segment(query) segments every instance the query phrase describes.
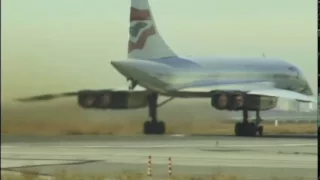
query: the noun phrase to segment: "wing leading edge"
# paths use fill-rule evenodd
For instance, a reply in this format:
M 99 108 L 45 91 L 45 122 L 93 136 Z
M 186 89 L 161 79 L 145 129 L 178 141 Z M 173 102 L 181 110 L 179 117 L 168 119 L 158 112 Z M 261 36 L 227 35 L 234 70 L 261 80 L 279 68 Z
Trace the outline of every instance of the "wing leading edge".
M 45 94 L 39 95 L 22 98 L 20 98 L 14 99 L 14 100 L 22 102 L 29 102 L 46 101 L 53 100 L 61 98 L 66 98 L 71 97 L 78 96 L 79 93 L 83 91 L 92 91 L 90 90 L 78 90 L 80 91 L 66 92 L 61 93 Z M 121 87 L 119 88 L 112 89 L 108 89 L 92 90 L 95 91 L 131 91 L 126 87 Z M 143 91 L 147 92 L 147 90 L 145 88 L 138 86 L 137 87 L 135 90 L 131 90 L 136 92 L 138 91 L 143 92 Z
M 248 94 L 260 95 L 271 96 L 277 97 L 290 99 L 294 99 L 298 101 L 307 102 L 317 102 L 317 98 L 315 97 L 309 96 L 299 93 L 292 91 L 282 89 L 274 88 L 273 89 L 255 90 L 248 92 Z
M 212 82 L 208 82 L 201 84 L 197 83 L 193 83 L 179 87 L 179 91 L 173 92 L 174 96 L 183 97 L 210 97 L 213 90 L 214 91 L 240 91 L 244 92 L 248 94 L 257 95 L 277 97 L 282 98 L 291 99 L 304 102 L 318 102 L 316 97 L 309 96 L 293 91 L 275 88 L 273 82 L 263 81 L 240 81 L 220 83 L 213 80 Z
M 201 86 L 193 84 L 186 85 L 177 89 L 180 89 L 172 91 L 167 95 L 174 97 L 185 97 L 189 98 L 210 97 L 212 91 L 217 91 L 221 90 L 228 91 L 239 91 L 246 92 L 247 94 L 277 97 L 281 98 L 292 99 L 299 101 L 306 102 L 318 102 L 316 97 L 309 96 L 299 93 L 287 90 L 275 88 L 271 82 L 264 81 L 248 82 L 241 82 L 237 81 L 239 82 L 233 83 L 220 84 L 218 83 L 210 86 L 209 83 Z M 34 96 L 23 98 L 19 98 L 15 99 L 16 101 L 25 102 L 47 101 L 56 99 L 76 96 L 82 91 L 76 91 L 72 92 L 68 92 L 53 94 L 46 94 Z M 126 88 L 108 89 L 100 90 L 103 91 L 130 91 Z M 148 91 L 144 88 L 139 86 L 133 91 Z

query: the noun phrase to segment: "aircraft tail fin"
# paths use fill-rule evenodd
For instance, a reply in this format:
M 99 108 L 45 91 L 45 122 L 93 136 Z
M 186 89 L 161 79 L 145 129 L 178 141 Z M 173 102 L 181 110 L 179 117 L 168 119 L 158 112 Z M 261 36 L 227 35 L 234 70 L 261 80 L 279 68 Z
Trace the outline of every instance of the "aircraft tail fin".
M 155 22 L 149 5 L 148 0 L 131 0 L 130 21 L 130 27 L 128 47 L 128 58 L 141 59 L 152 59 L 168 57 L 177 56 L 172 50 L 166 43 L 159 33 Z

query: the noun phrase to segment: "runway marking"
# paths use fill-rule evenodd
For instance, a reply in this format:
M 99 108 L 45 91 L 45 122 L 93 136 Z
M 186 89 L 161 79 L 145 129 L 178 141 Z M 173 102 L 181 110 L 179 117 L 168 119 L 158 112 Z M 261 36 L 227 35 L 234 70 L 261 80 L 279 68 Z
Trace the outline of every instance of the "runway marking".
M 291 144 L 240 144 L 226 145 L 220 144 L 224 142 L 222 142 L 221 141 L 219 145 L 215 145 L 213 140 L 213 144 L 208 146 L 208 144 L 204 144 L 184 145 L 151 145 L 153 144 L 147 145 L 97 145 L 80 145 L 82 144 L 74 145 L 45 145 L 39 146 L 37 147 L 46 148 L 76 148 L 80 147 L 85 148 L 135 148 L 139 149 L 148 148 L 172 148 L 195 147 L 195 148 L 200 146 L 215 147 L 290 147 L 311 146 L 317 146 L 317 143 L 311 143 Z M 2 145 L 2 148 L 11 148 L 24 147 L 29 146 L 30 148 L 34 148 L 38 146 L 32 145 L 33 146 L 27 145 Z
M 163 166 L 167 167 L 168 161 L 168 156 L 173 157 L 173 167 L 179 167 L 173 172 L 178 172 L 181 167 L 183 173 L 192 173 L 191 169 L 204 169 L 203 172 L 207 174 L 212 173 L 212 170 L 222 171 L 226 168 L 234 169 L 243 168 L 240 172 L 246 175 L 258 174 L 261 170 L 273 173 L 275 168 L 280 172 L 278 169 L 285 169 L 285 171 L 301 174 L 305 177 L 307 173 L 315 170 L 317 161 L 313 156 L 290 154 L 282 154 L 277 152 L 282 151 L 305 151 L 316 152 L 316 148 L 317 142 L 313 140 L 290 140 L 285 139 L 278 141 L 278 139 L 263 141 L 266 139 L 246 138 L 229 139 L 219 138 L 211 138 L 183 140 L 183 138 L 177 137 L 173 137 L 168 140 L 164 139 L 157 140 L 157 138 L 143 139 L 133 140 L 135 139 L 108 140 L 94 139 L 90 140 L 79 137 L 79 140 L 60 141 L 52 141 L 9 143 L 3 143 L 1 153 L 3 154 L 2 159 L 4 167 L 27 165 L 27 167 L 38 167 L 46 166 L 46 168 L 36 168 L 47 171 L 53 171 L 57 168 L 67 168 L 90 172 L 97 169 L 100 172 L 113 171 L 114 167 L 118 168 L 127 167 L 130 169 L 136 169 L 142 165 L 146 174 L 147 157 L 151 153 L 153 161 L 158 167 Z M 79 161 L 80 159 L 98 161 L 91 164 L 85 164 L 79 166 L 75 163 L 64 165 L 66 161 L 70 162 Z M 56 164 L 57 160 L 63 160 L 63 166 Z M 218 152 L 203 151 L 203 149 L 209 149 Z M 251 172 L 244 169 L 250 169 L 256 168 Z M 253 151 L 251 152 L 239 152 L 241 151 Z M 54 162 L 48 159 L 56 160 Z
M 186 137 L 188 135 L 184 134 L 172 134 L 168 136 L 175 137 Z
M 220 145 L 218 146 L 225 147 L 292 147 L 307 146 L 317 146 L 317 143 L 308 143 L 304 144 L 282 144 L 264 145 L 265 144 L 257 145 Z
M 27 160 L 21 159 L 22 160 L 17 159 L 11 160 L 5 160 L 8 162 L 2 162 L 1 166 L 2 164 L 1 170 L 11 169 L 16 168 L 21 168 L 45 166 L 67 165 L 77 165 L 93 163 L 99 162 L 103 162 L 105 160 L 76 160 L 78 159 L 70 160 L 56 160 L 36 159 L 36 158 L 34 159 Z M 18 161 L 23 162 L 29 164 L 22 164 L 18 165 L 14 164 Z M 1 159 L 4 160 L 6 159 Z M 36 162 L 38 163 L 33 163 Z M 51 161 L 53 162 L 50 162 Z
M 79 162 L 76 160 L 63 160 L 65 161 L 57 160 L 17 160 L 11 160 L 1 159 L 1 169 L 14 168 L 28 166 L 35 166 L 52 165 L 67 164 Z

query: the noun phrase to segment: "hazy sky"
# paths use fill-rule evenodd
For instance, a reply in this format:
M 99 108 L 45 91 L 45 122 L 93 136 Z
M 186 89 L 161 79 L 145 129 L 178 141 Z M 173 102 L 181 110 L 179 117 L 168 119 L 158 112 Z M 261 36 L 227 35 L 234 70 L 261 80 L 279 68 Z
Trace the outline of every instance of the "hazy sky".
M 27 96 L 45 92 L 55 92 L 75 90 L 86 88 L 103 88 L 126 85 L 125 79 L 118 74 L 109 64 L 110 60 L 126 59 L 130 0 L 30 0 L 26 1 L 18 0 L 2 0 L 2 6 L 2 88 L 2 94 L 4 99 L 20 96 Z M 218 55 L 261 56 L 263 52 L 268 56 L 280 57 L 301 67 L 315 92 L 317 85 L 317 1 L 313 0 L 191 0 L 149 0 L 159 29 L 161 33 L 174 50 L 183 55 L 199 55 L 203 56 Z

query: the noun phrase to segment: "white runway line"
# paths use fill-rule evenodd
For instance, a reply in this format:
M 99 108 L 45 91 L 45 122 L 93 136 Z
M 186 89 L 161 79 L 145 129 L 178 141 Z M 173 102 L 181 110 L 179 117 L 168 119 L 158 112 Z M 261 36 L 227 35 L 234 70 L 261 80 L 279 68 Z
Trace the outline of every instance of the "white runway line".
M 249 175 L 254 174 L 259 172 L 250 172 L 249 169 L 254 168 L 259 171 L 264 172 L 271 172 L 275 169 L 283 169 L 288 173 L 309 173 L 317 168 L 317 158 L 316 160 L 317 146 L 316 139 L 297 139 L 275 138 L 276 139 L 260 138 L 212 137 L 199 137 L 195 138 L 191 137 L 178 138 L 172 137 L 171 138 L 158 136 L 153 138 L 147 137 L 107 137 L 98 139 L 94 137 L 88 137 L 84 140 L 80 137 L 73 137 L 75 140 L 58 139 L 55 141 L 40 141 L 32 143 L 21 142 L 13 143 L 2 143 L 1 150 L 2 157 L 1 162 L 2 167 L 12 167 L 30 165 L 51 165 L 44 168 L 47 170 L 53 170 L 58 167 L 63 167 L 72 169 L 83 168 L 89 172 L 97 170 L 103 172 L 116 167 L 120 169 L 124 166 L 134 169 L 138 167 L 142 167 L 142 173 L 147 174 L 148 162 L 148 155 L 152 155 L 152 175 L 157 174 L 159 165 L 165 168 L 164 173 L 167 177 L 170 172 L 168 162 L 168 156 L 174 160 L 173 175 L 177 172 L 191 174 L 190 169 L 195 169 L 199 168 L 204 169 L 204 173 L 211 173 L 212 169 L 233 169 Z M 68 163 L 73 163 L 91 161 L 96 159 L 97 162 L 78 165 Z M 60 166 L 55 164 L 69 164 L 69 165 Z M 244 172 L 239 167 L 249 170 Z
M 198 147 L 202 145 L 191 145 L 193 144 L 185 145 L 151 145 L 153 144 L 147 145 L 84 145 L 78 144 L 80 145 L 47 145 L 42 147 L 49 148 L 80 148 L 78 147 L 87 148 L 135 148 L 139 149 L 146 148 L 173 148 L 194 147 Z M 310 146 L 317 146 L 317 143 L 311 143 L 291 144 L 243 144 L 227 145 L 223 145 L 223 141 L 220 141 L 219 147 L 291 147 Z M 0 147 L 5 148 L 12 148 L 23 147 L 23 145 L 12 145 L 6 146 L 8 145 L 3 145 Z M 212 146 L 214 146 L 216 141 L 212 141 Z M 27 147 L 29 146 L 28 144 Z

